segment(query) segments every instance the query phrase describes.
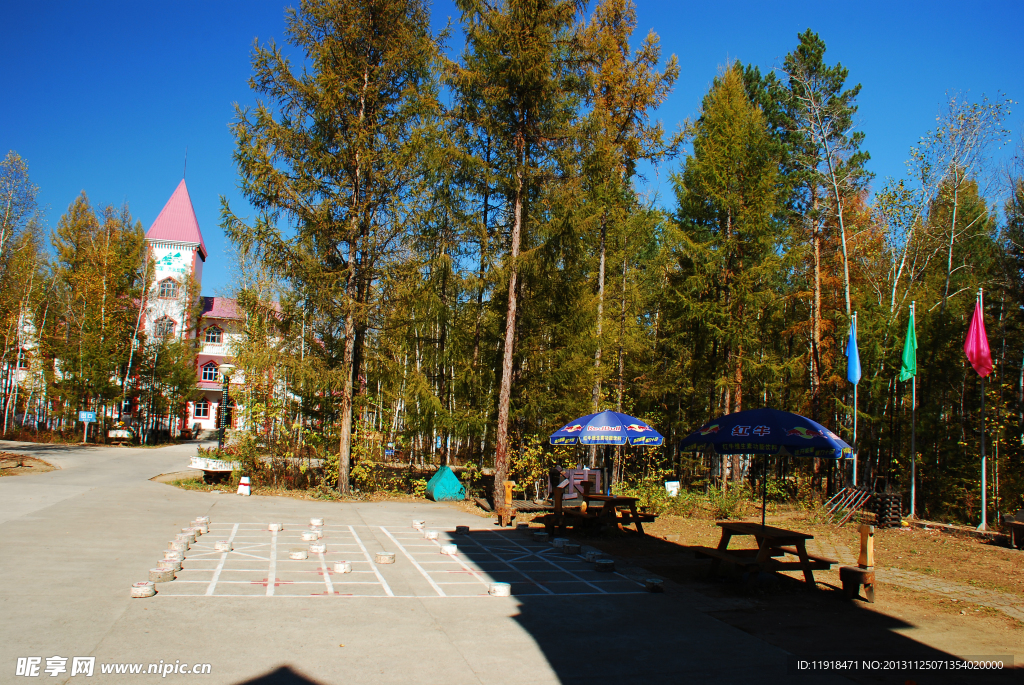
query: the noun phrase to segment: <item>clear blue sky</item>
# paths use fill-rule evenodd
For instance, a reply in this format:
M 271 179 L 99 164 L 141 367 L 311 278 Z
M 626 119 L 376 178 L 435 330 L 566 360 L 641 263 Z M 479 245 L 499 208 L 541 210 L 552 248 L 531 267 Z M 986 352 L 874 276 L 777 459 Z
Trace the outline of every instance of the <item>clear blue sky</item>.
M 0 44 L 0 155 L 13 148 L 27 160 L 51 229 L 80 191 L 85 190 L 95 205 L 126 202 L 147 230 L 181 178 L 186 145 L 188 149 L 187 181 L 210 255 L 204 273 L 204 294 L 229 294 L 230 282 L 224 238 L 218 224 L 220 195 L 242 210 L 232 158 L 233 141 L 228 129 L 235 102 L 251 103 L 248 81 L 252 40 L 282 39 L 285 3 L 281 1 L 182 1 L 170 3 L 132 2 L 47 2 L 5 3 L 3 40 Z M 863 83 L 858 123 L 864 132 L 877 185 L 886 175 L 902 175 L 908 148 L 932 126 L 948 89 L 994 96 L 999 89 L 1015 100 L 1024 100 L 1024 43 L 1018 35 L 1024 19 L 1024 4 L 1011 0 L 976 3 L 887 1 L 858 3 L 780 2 L 687 3 L 661 0 L 638 0 L 640 35 L 653 28 L 661 37 L 665 53 L 678 55 L 682 72 L 675 91 L 658 115 L 669 129 L 697 113 L 702 96 L 720 67 L 735 58 L 768 69 L 780 64 L 801 31 L 811 27 L 826 41 L 828 63 L 841 62 L 850 69 L 850 83 Z M 437 28 L 455 13 L 453 1 L 434 3 L 433 22 Z M 669 201 L 668 167 L 648 180 Z M 1017 105 L 1008 125 L 1019 138 L 1024 109 Z M 456 23 L 452 44 L 461 43 Z

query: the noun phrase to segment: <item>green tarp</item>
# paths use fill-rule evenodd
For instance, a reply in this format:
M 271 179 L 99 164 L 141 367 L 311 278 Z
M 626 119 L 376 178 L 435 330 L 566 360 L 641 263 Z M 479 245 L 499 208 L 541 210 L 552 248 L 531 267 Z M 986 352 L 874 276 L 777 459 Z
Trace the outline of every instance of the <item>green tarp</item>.
M 465 489 L 457 477 L 448 466 L 442 466 L 431 478 L 428 482 L 426 488 L 426 493 L 427 497 L 435 501 L 459 501 L 465 499 Z

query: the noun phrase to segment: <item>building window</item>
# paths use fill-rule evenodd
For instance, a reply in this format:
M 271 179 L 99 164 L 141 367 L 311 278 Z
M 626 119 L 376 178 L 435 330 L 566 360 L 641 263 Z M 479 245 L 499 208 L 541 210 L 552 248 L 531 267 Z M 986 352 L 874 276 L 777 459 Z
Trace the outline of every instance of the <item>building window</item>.
M 166 316 L 164 316 L 154 322 L 154 332 L 155 336 L 164 338 L 173 336 L 176 328 L 176 322 L 172 319 Z
M 17 360 L 17 369 L 28 369 L 30 365 L 29 362 L 28 354 L 25 350 L 21 350 Z
M 218 377 L 218 369 L 216 364 L 212 361 L 202 366 L 202 375 L 201 377 L 203 381 L 217 381 Z
M 194 408 L 194 418 L 209 418 L 210 403 L 204 398 L 195 403 Z M 205 374 L 205 367 L 204 372 Z
M 167 278 L 158 283 L 158 297 L 163 298 L 177 298 L 179 285 L 177 281 L 172 278 Z
M 210 344 L 222 344 L 223 334 L 222 329 L 216 326 L 211 326 L 205 330 L 205 343 Z

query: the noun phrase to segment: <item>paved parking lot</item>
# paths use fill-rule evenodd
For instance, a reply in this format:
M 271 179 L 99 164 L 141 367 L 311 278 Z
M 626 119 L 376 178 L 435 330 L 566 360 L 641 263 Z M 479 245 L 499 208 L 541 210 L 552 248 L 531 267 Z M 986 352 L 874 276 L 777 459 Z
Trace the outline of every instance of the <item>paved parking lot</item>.
M 209 663 L 204 683 L 510 683 L 803 682 L 787 673 L 785 652 L 705 614 L 708 599 L 677 586 L 662 594 L 649 594 L 624 575 L 596 573 L 589 565 L 517 531 L 496 529 L 490 521 L 440 503 L 341 503 L 183 491 L 148 479 L 181 469 L 196 447 L 185 445 L 160 449 L 62 448 L 5 443 L 0 450 L 24 450 L 62 467 L 52 472 L 0 480 L 0 682 L 34 682 L 14 676 L 19 658 L 95 658 L 94 677 L 40 674 L 39 683 L 135 682 L 148 676 L 102 674 L 103 664 L 148 664 Z M 130 585 L 147 577 L 171 539 L 198 516 L 210 516 L 212 529 L 187 551 L 182 572 L 150 599 L 130 599 Z M 324 518 L 326 552 L 297 562 L 289 558 L 313 516 Z M 490 582 L 511 582 L 511 597 L 485 595 Z M 424 519 L 439 539 L 430 541 L 410 525 L 414 519 Z M 395 564 L 377 564 L 372 560 L 377 551 L 395 552 Z M 234 548 L 228 555 L 213 549 L 213 541 L 231 539 Z M 352 574 L 334 573 L 334 560 L 352 561 Z M 191 682 L 199 677 L 170 673 L 163 682 Z M 457 544 L 457 556 L 440 555 L 440 544 Z M 267 529 L 270 521 L 284 524 L 277 537 Z M 458 525 L 470 526 L 470 535 L 455 534 Z

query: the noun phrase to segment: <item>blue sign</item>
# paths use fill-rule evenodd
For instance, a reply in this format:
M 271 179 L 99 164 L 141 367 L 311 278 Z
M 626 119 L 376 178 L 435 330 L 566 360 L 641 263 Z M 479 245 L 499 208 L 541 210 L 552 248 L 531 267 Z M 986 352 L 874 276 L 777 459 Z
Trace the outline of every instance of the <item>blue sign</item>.
M 390 457 L 394 456 L 395 452 L 395 450 L 391 449 L 387 449 L 383 452 L 386 457 Z
M 78 417 L 79 421 L 86 422 L 96 422 L 96 411 L 78 411 Z

